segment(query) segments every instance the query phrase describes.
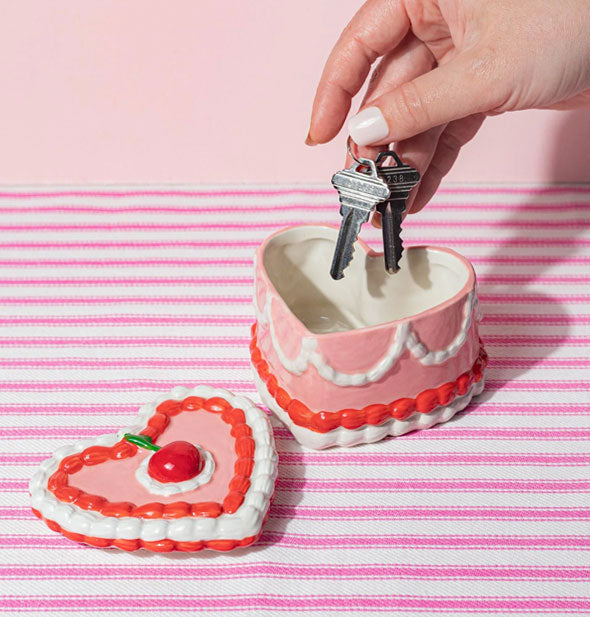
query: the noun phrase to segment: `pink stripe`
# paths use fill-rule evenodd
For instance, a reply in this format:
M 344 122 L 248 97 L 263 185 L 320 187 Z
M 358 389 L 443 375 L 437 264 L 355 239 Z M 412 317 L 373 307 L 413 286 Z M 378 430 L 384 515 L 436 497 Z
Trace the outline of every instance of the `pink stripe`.
M 550 391 L 583 391 L 588 392 L 590 389 L 590 381 L 577 381 L 558 380 L 554 381 L 532 380 L 514 379 L 516 380 L 486 380 L 486 389 L 493 391 L 497 390 L 512 391 L 541 391 L 545 392 Z
M 527 453 L 522 452 L 508 453 L 475 453 L 467 452 L 435 453 L 351 453 L 345 452 L 336 454 L 326 453 L 318 454 L 307 452 L 296 453 L 287 451 L 280 453 L 281 465 L 343 466 L 347 465 L 362 466 L 394 466 L 398 465 L 409 466 L 434 465 L 469 466 L 479 465 L 486 466 L 518 466 L 569 467 L 590 465 L 590 454 L 569 453 L 565 454 Z
M 0 278 L 0 286 L 16 286 L 20 287 L 31 286 L 60 286 L 100 286 L 104 287 L 117 286 L 164 286 L 187 285 L 220 286 L 228 285 L 251 286 L 254 281 L 252 277 L 222 276 L 215 277 L 187 276 L 169 277 L 107 277 L 75 278 L 71 277 L 57 278 Z M 499 284 L 522 285 L 526 283 L 549 284 L 586 284 L 590 282 L 590 276 L 544 276 L 478 275 L 478 282 L 482 285 L 492 285 Z
M 590 367 L 590 358 L 541 358 L 537 357 L 507 358 L 500 358 L 496 357 L 489 360 L 489 368 L 507 368 L 511 369 L 520 368 L 539 368 L 543 369 L 564 368 L 568 368 L 577 369 L 585 367 Z
M 531 521 L 550 520 L 583 521 L 590 520 L 590 508 L 573 508 L 481 507 L 462 507 L 408 506 L 389 507 L 385 506 L 371 507 L 353 507 L 285 506 L 274 504 L 271 513 L 271 518 L 278 519 L 284 518 L 288 519 L 337 521 L 342 520 L 384 520 L 388 521 L 409 520 L 444 520 L 448 521 L 461 520 L 527 520 Z
M 53 297 L 5 297 L 0 299 L 0 304 L 60 305 L 64 304 L 81 305 L 104 304 L 149 304 L 162 305 L 173 304 L 177 305 L 210 304 L 251 304 L 253 298 L 249 295 L 215 296 L 125 296 L 85 297 L 75 296 Z M 479 293 L 480 300 L 484 303 L 539 304 L 549 304 L 554 305 L 558 303 L 571 304 L 590 303 L 590 295 L 574 294 L 561 295 L 555 294 L 548 295 L 536 294 L 501 294 Z
M 366 564 L 362 563 L 346 564 L 333 563 L 307 564 L 268 562 L 225 564 L 208 563 L 205 569 L 201 564 L 193 565 L 186 563 L 181 564 L 152 565 L 147 563 L 124 565 L 102 565 L 68 564 L 59 565 L 15 564 L 0 565 L 0 579 L 45 580 L 63 579 L 78 580 L 108 580 L 113 579 L 136 580 L 157 580 L 162 579 L 183 580 L 236 579 L 253 577 L 315 580 L 319 578 L 326 580 L 356 579 L 387 580 L 391 579 L 404 580 L 476 580 L 583 581 L 590 577 L 590 567 L 561 566 L 557 569 L 545 566 L 474 565 L 442 564 L 444 565 L 383 563 Z
M 514 264 L 525 265 L 555 264 L 560 265 L 585 265 L 590 263 L 590 257 L 574 257 L 538 255 L 532 256 L 522 256 L 518 255 L 510 256 L 479 256 L 473 255 L 468 258 L 472 263 L 490 265 L 499 264 L 510 265 Z
M 484 237 L 480 238 L 470 237 L 444 237 L 444 244 L 451 246 L 455 245 L 460 246 L 484 246 L 499 247 L 503 249 L 508 249 L 512 247 L 519 248 L 527 246 L 532 246 L 539 249 L 548 246 L 590 246 L 590 239 L 583 238 L 569 237 L 558 238 L 554 237 L 532 237 L 528 236 L 524 237 L 519 236 L 506 238 L 494 237 Z M 425 236 L 421 237 L 413 237 L 409 239 L 408 245 L 441 245 L 442 240 L 440 236 L 428 237 Z
M 410 432 L 396 439 L 401 440 L 409 439 L 428 440 L 435 440 L 442 439 L 447 441 L 451 439 L 481 440 L 536 441 L 586 441 L 590 439 L 590 429 L 583 428 L 579 429 L 512 428 L 500 427 L 491 429 L 466 427 L 458 428 L 448 424 L 423 431 Z M 274 427 L 275 439 L 293 441 L 293 437 L 287 429 L 280 427 Z M 54 428 L 54 433 L 60 429 Z
M 80 248 L 89 249 L 112 248 L 236 248 L 256 248 L 261 242 L 257 240 L 246 241 L 235 239 L 237 240 L 217 241 L 212 240 L 204 241 L 170 240 L 103 242 L 94 241 L 74 242 L 6 242 L 0 243 L 0 249 L 65 249 Z M 573 237 L 555 238 L 533 238 L 527 237 L 498 238 L 490 237 L 479 238 L 469 237 L 449 237 L 444 239 L 445 245 L 470 246 L 496 246 L 505 249 L 512 247 L 532 246 L 539 248 L 546 246 L 554 246 L 558 247 L 567 246 L 590 246 L 590 239 Z M 407 246 L 429 244 L 437 245 L 441 243 L 440 237 L 422 237 L 409 239 Z M 379 241 L 375 238 L 368 243 L 378 246 Z
M 182 315 L 178 316 L 142 315 L 97 315 L 95 316 L 71 317 L 16 317 L 0 318 L 0 325 L 67 325 L 71 326 L 82 325 L 188 325 L 196 324 L 207 325 L 252 325 L 253 317 L 243 317 L 230 315 L 224 316 L 194 316 Z
M 227 358 L 223 359 L 207 358 L 188 358 L 184 357 L 163 359 L 153 358 L 110 359 L 66 358 L 14 358 L 0 359 L 0 367 L 13 368 L 33 368 L 37 369 L 48 368 L 164 368 L 202 368 L 207 369 L 220 368 L 240 370 L 246 370 L 250 368 L 250 360 Z M 584 367 L 590 367 L 590 358 L 570 358 L 552 359 L 531 357 L 515 358 L 495 358 L 490 359 L 489 368 L 505 368 L 512 369 L 525 368 L 552 369 L 556 368 L 577 369 Z
M 205 266 L 252 266 L 254 260 L 250 259 L 237 259 L 220 258 L 216 259 L 116 259 L 105 259 L 83 260 L 78 259 L 58 260 L 30 259 L 8 260 L 0 260 L 0 267 L 47 267 L 51 266 L 62 267 L 117 267 L 126 266 L 133 267 L 137 266 L 141 267 L 146 266 L 180 266 L 184 267 Z
M 383 491 L 394 492 L 427 493 L 517 493 L 527 494 L 584 493 L 590 492 L 590 480 L 582 480 L 570 479 L 566 481 L 526 480 L 514 480 L 451 479 L 427 480 L 418 478 L 369 480 L 365 479 L 344 480 L 279 478 L 277 485 L 278 490 L 288 492 L 353 493 L 377 493 Z M 25 491 L 28 486 L 28 480 L 0 479 L 0 490 L 7 492 Z M 30 430 L 31 438 L 38 437 L 35 430 Z M 27 433 L 25 428 L 21 433 Z
M 0 453 L 0 464 L 7 465 L 18 465 L 22 466 L 29 465 L 37 465 L 45 459 L 50 457 L 50 453 L 43 454 L 21 453 L 8 454 Z
M 504 427 L 490 428 L 456 428 L 451 425 L 447 425 L 425 431 L 417 431 L 403 435 L 400 439 L 436 440 L 442 439 L 509 440 L 585 441 L 590 439 L 590 428 L 508 428 Z M 69 427 L 57 426 L 41 426 L 37 427 L 0 427 L 0 436 L 5 439 L 17 439 L 28 438 L 43 439 L 57 439 L 91 437 L 106 433 L 113 433 L 119 430 L 120 426 L 105 426 L 85 427 L 73 426 Z M 292 435 L 287 429 L 275 426 L 274 431 L 276 438 L 292 440 Z
M 31 232 L 42 231 L 183 231 L 212 230 L 261 230 L 276 229 L 278 226 L 276 221 L 263 222 L 259 221 L 243 221 L 238 223 L 220 222 L 212 222 L 200 223 L 186 222 L 181 224 L 171 223 L 114 223 L 92 224 L 87 223 L 73 224 L 54 223 L 23 225 L 16 224 L 6 225 L 0 225 L 0 231 L 14 232 L 25 231 Z M 557 228 L 568 229 L 578 229 L 587 225 L 587 219 L 553 220 L 475 220 L 463 219 L 459 225 L 466 228 L 553 229 Z M 406 229 L 419 228 L 457 228 L 457 222 L 448 220 L 429 220 L 421 219 L 419 223 L 408 220 Z M 287 227 L 301 224 L 303 220 L 297 220 L 281 221 L 280 226 Z M 314 221 L 319 225 L 334 224 L 336 219 L 328 221 Z
M 218 203 L 213 206 L 203 204 L 185 205 L 176 205 L 164 204 L 158 205 L 110 206 L 58 205 L 12 206 L 0 206 L 0 212 L 17 214 L 24 213 L 45 213 L 49 212 L 72 213 L 104 213 L 108 214 L 129 213 L 164 213 L 189 214 L 216 213 L 222 211 L 248 213 L 287 211 L 302 211 L 306 212 L 325 211 L 334 212 L 337 207 L 335 192 L 325 192 L 326 196 L 331 203 L 283 203 L 265 206 L 263 201 L 253 205 L 243 204 L 237 204 L 232 198 L 225 203 Z M 428 211 L 446 210 L 455 211 L 480 211 L 486 209 L 497 211 L 521 212 L 526 211 L 551 211 L 556 210 L 561 213 L 567 210 L 582 210 L 583 214 L 590 206 L 589 201 L 574 201 L 508 204 L 504 202 L 480 201 L 462 203 L 454 201 L 447 202 L 441 201 L 434 201 L 429 204 Z
M 12 248 L 19 249 L 65 249 L 78 248 L 91 249 L 114 248 L 253 248 L 257 247 L 260 243 L 259 241 L 246 241 L 235 239 L 237 240 L 203 241 L 167 240 L 151 241 L 147 242 L 143 241 L 107 242 L 88 241 L 82 242 L 8 242 L 0 243 L 0 249 Z
M 249 337 L 220 337 L 203 337 L 199 338 L 181 337 L 51 337 L 30 337 L 0 338 L 0 346 L 9 347 L 79 346 L 83 347 L 96 346 L 100 347 L 137 346 L 168 346 L 191 347 L 195 346 L 210 347 L 239 347 L 247 350 L 250 341 Z
M 70 391 L 91 390 L 97 392 L 111 391 L 164 390 L 171 389 L 177 385 L 183 385 L 177 380 L 138 380 L 58 381 L 0 381 L 0 390 L 25 392 L 40 391 Z M 489 391 L 517 391 L 521 392 L 530 391 L 542 392 L 555 391 L 588 391 L 590 387 L 590 381 L 548 381 L 519 379 L 517 380 L 488 380 L 485 387 Z M 237 388 L 242 392 L 255 390 L 250 380 L 227 380 L 208 380 L 209 385 L 228 389 Z M 185 384 L 188 388 L 192 384 Z
M 561 295 L 557 294 L 546 295 L 540 294 L 506 294 L 478 293 L 480 301 L 487 303 L 502 303 L 525 304 L 549 304 L 554 305 L 559 302 L 570 304 L 579 303 L 586 303 L 590 302 L 590 295 L 574 294 Z
M 577 276 L 571 275 L 567 276 L 515 275 L 493 275 L 481 274 L 477 277 L 478 283 L 493 284 L 516 284 L 521 285 L 527 283 L 550 284 L 585 284 L 590 282 L 590 277 L 586 276 Z
M 489 313 L 485 313 L 483 320 L 484 325 L 499 324 L 519 324 L 526 325 L 530 324 L 553 325 L 566 325 L 572 323 L 585 325 L 590 323 L 590 314 L 579 314 L 575 315 L 565 314 L 544 314 L 523 314 Z
M 112 414 L 134 414 L 145 401 L 139 399 L 135 405 L 86 405 L 82 404 L 70 405 L 58 404 L 54 405 L 38 404 L 4 405 L 0 406 L 0 415 L 65 415 L 86 416 Z M 551 405 L 537 404 L 491 403 L 474 402 L 469 407 L 469 416 L 492 416 L 515 415 L 519 416 L 590 415 L 590 406 L 585 404 L 571 403 L 566 405 L 560 404 Z
M 96 305 L 125 304 L 166 305 L 170 304 L 177 305 L 223 305 L 246 304 L 251 305 L 253 297 L 249 296 L 159 296 L 149 296 L 145 297 L 129 296 L 85 297 L 24 297 L 0 298 L 0 304 L 49 305 Z
M 474 416 L 481 415 L 499 416 L 504 415 L 536 416 L 571 415 L 590 415 L 590 405 L 573 403 L 565 404 L 556 403 L 555 405 L 535 404 L 495 403 L 488 403 L 474 402 L 470 407 L 469 414 Z
M 431 615 L 442 613 L 499 613 L 518 612 L 556 614 L 556 611 L 583 614 L 590 609 L 590 599 L 575 597 L 449 596 L 369 595 L 349 594 L 343 595 L 313 595 L 297 596 L 289 594 L 191 595 L 118 595 L 101 596 L 97 595 L 61 595 L 5 596 L 0 599 L 0 606 L 15 612 L 36 610 L 41 612 L 56 611 L 132 611 L 144 614 L 155 610 L 178 611 L 187 611 L 193 614 L 196 610 L 222 612 L 242 610 L 286 611 L 290 612 L 314 611 L 389 612 L 394 611 L 427 612 Z
M 0 382 L 0 391 L 18 391 L 22 392 L 43 391 L 68 391 L 91 390 L 97 392 L 120 391 L 133 391 L 154 390 L 160 392 L 170 390 L 179 385 L 183 385 L 189 388 L 193 386 L 190 382 L 184 383 L 180 380 L 121 380 L 89 381 L 69 381 L 40 381 L 30 382 L 6 381 Z M 207 384 L 214 387 L 239 390 L 240 392 L 253 391 L 254 387 L 250 380 L 208 380 Z
M 245 370 L 250 368 L 249 360 L 226 358 L 222 359 L 208 358 L 183 358 L 160 359 L 156 358 L 125 359 L 115 358 L 111 359 L 63 358 L 40 358 L 36 359 L 22 358 L 14 358 L 0 359 L 0 367 L 15 368 L 144 368 L 219 368 Z M 545 369 L 562 368 L 576 369 L 590 366 L 590 358 L 569 358 L 553 359 L 529 357 L 517 358 L 501 358 L 495 357 L 490 360 L 489 367 L 514 369 L 521 368 L 541 368 Z
M 583 550 L 590 550 L 590 538 L 582 535 L 538 535 L 534 536 L 514 535 L 399 535 L 395 534 L 381 535 L 312 535 L 265 532 L 256 546 L 272 546 L 284 548 L 315 550 L 344 548 L 365 550 L 381 548 L 391 549 L 428 550 L 436 549 L 445 550 Z M 0 537 L 0 549 L 21 549 L 32 548 L 85 550 L 82 546 L 74 543 L 59 534 L 54 534 L 48 530 L 46 535 L 36 535 L 32 534 L 20 535 L 6 534 Z
M 246 370 L 250 368 L 250 361 L 230 358 L 224 359 L 181 358 L 165 359 L 150 358 L 132 359 L 97 359 L 75 358 L 4 359 L 0 358 L 0 367 L 15 368 L 105 368 L 109 369 L 118 368 L 195 368 L 210 369 L 217 368 L 241 370 Z
M 182 325 L 186 324 L 221 325 L 232 325 L 253 324 L 254 317 L 250 316 L 224 315 L 220 316 L 208 315 L 94 315 L 72 317 L 66 316 L 36 317 L 0 317 L 0 325 L 100 325 L 104 324 L 113 325 Z M 590 314 L 573 315 L 510 314 L 502 313 L 485 313 L 483 323 L 487 325 L 495 324 L 550 325 L 558 326 L 573 323 L 584 325 L 590 324 Z
M 79 404 L 68 405 L 60 404 L 42 404 L 28 403 L 17 405 L 0 405 L 0 415 L 39 415 L 43 416 L 50 415 L 97 415 L 120 414 L 131 414 L 136 413 L 144 401 L 132 405 L 109 405 L 93 404 L 89 405 Z
M 252 259 L 229 258 L 221 259 L 207 259 L 203 258 L 185 259 L 106 259 L 66 259 L 62 260 L 26 259 L 0 260 L 0 267 L 123 267 L 168 266 L 189 267 L 209 265 L 214 266 L 252 266 Z M 471 263 L 489 265 L 498 264 L 511 265 L 515 264 L 526 265 L 554 264 L 559 265 L 585 265 L 590 264 L 590 257 L 567 258 L 558 256 L 554 257 L 539 256 L 529 257 L 523 256 L 493 257 L 470 256 Z M 0 248 L 4 248 L 1 244 Z
M 336 507 L 275 505 L 270 510 L 270 520 L 286 519 L 335 521 L 352 520 L 356 521 L 367 520 L 373 521 L 378 520 L 394 521 L 401 520 L 478 520 L 581 521 L 590 520 L 590 508 L 580 508 L 502 507 L 463 507 L 459 510 L 455 507 L 423 506 Z M 35 520 L 36 518 L 30 507 L 0 506 L 0 520 Z
M 590 344 L 590 336 L 572 336 L 550 335 L 508 335 L 504 336 L 490 335 L 484 335 L 484 342 L 486 345 L 509 346 L 559 346 L 563 345 L 584 346 Z
M 206 286 L 235 285 L 252 285 L 254 280 L 250 277 L 188 277 L 153 277 L 105 278 L 32 278 L 28 279 L 16 278 L 0 278 L 0 286 L 16 286 L 20 287 L 29 286 L 107 286 L 147 286 L 202 285 Z
M 323 188 L 284 187 L 269 189 L 241 189 L 185 190 L 178 189 L 144 190 L 139 189 L 91 190 L 82 190 L 76 189 L 66 190 L 22 191 L 0 191 L 0 198 L 12 198 L 21 199 L 25 198 L 86 197 L 173 197 L 262 196 L 292 195 L 296 194 L 311 195 L 334 195 L 334 190 Z M 585 184 L 569 185 L 523 186 L 464 186 L 457 185 L 439 187 L 438 194 L 466 194 L 481 195 L 496 194 L 541 195 L 571 193 L 590 194 L 590 187 Z
M 283 491 L 296 492 L 319 492 L 323 493 L 358 492 L 419 492 L 498 493 L 581 493 L 590 492 L 590 480 L 578 480 L 570 479 L 566 481 L 524 480 L 453 479 L 427 480 L 419 478 L 391 479 L 370 480 L 366 479 L 333 480 L 321 479 L 279 478 L 277 488 Z
M 441 187 L 436 191 L 440 194 L 510 194 L 531 195 L 560 194 L 574 192 L 578 192 L 583 194 L 590 193 L 590 186 L 587 184 L 563 185 L 556 185 L 532 187 L 521 186 L 493 186 L 479 187 L 461 186 Z
M 302 194 L 311 195 L 334 194 L 333 189 L 318 188 L 285 187 L 269 189 L 216 189 L 210 190 L 154 189 L 150 190 L 132 189 L 96 190 L 82 190 L 78 189 L 66 190 L 20 191 L 0 191 L 0 198 L 77 197 L 150 197 L 154 196 L 167 197 L 180 197 L 251 196 L 268 196 Z M 520 186 L 466 186 L 457 185 L 440 187 L 437 192 L 441 194 L 472 194 L 477 195 L 500 194 L 536 195 L 574 193 L 586 194 L 590 192 L 590 187 L 586 184 L 566 185 Z

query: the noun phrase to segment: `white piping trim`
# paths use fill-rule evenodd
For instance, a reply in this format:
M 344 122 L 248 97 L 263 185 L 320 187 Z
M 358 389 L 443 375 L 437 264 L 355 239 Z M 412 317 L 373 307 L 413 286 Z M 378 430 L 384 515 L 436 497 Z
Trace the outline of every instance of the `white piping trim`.
M 275 353 L 286 370 L 297 375 L 303 374 L 311 363 L 315 367 L 322 378 L 339 386 L 360 386 L 380 380 L 397 362 L 406 349 L 423 365 L 441 364 L 458 353 L 465 342 L 472 323 L 473 310 L 476 306 L 477 298 L 474 290 L 470 292 L 464 305 L 464 317 L 458 334 L 444 350 L 429 351 L 413 331 L 410 322 L 405 322 L 397 327 L 392 343 L 382 358 L 372 367 L 365 372 L 349 373 L 338 371 L 331 366 L 317 349 L 318 342 L 317 338 L 307 337 L 302 338 L 300 349 L 296 358 L 292 360 L 286 356 L 277 338 L 271 314 L 272 295 L 267 290 L 264 307 L 261 311 L 255 301 L 254 305 L 256 316 L 259 326 L 269 325 L 270 336 Z M 479 309 L 475 317 L 479 321 Z

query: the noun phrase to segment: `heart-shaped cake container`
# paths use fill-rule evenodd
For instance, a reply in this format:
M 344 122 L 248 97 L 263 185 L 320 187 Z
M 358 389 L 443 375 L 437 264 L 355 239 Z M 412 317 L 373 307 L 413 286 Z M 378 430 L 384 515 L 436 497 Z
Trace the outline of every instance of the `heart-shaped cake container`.
M 375 253 L 361 240 L 343 279 L 335 281 L 328 274 L 338 230 L 329 226 L 306 225 L 284 229 L 270 236 L 257 250 L 255 272 L 255 297 L 256 323 L 252 328 L 251 353 L 255 383 L 264 402 L 291 431 L 300 444 L 317 449 L 338 445 L 350 446 L 429 427 L 450 419 L 483 390 L 487 357 L 478 334 L 479 313 L 474 268 L 465 258 L 450 249 L 429 246 L 409 247 L 404 252 L 399 273 L 391 275 L 384 270 L 382 253 Z
M 63 446 L 42 464 L 29 483 L 33 512 L 51 528 L 72 540 L 100 547 L 115 547 L 130 551 L 142 548 L 156 552 L 213 550 L 226 551 L 253 544 L 259 536 L 274 493 L 278 462 L 272 431 L 267 415 L 247 398 L 233 395 L 229 391 L 202 385 L 189 390 L 181 386 L 141 408 L 134 425 L 113 434 L 109 434 Z M 160 447 L 185 441 L 197 445 L 205 456 L 205 467 L 193 480 L 173 483 L 156 481 L 144 470 L 154 453 L 134 445 L 147 440 Z M 130 443 L 124 434 L 131 434 L 137 441 Z

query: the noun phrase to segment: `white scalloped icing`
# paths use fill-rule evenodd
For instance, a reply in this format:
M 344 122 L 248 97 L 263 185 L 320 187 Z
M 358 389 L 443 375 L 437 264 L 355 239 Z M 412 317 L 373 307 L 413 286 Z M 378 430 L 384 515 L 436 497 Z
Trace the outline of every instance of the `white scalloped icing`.
M 399 420 L 392 418 L 379 425 L 366 425 L 357 429 L 348 429 L 341 426 L 326 433 L 319 433 L 298 425 L 293 422 L 286 411 L 279 406 L 271 395 L 253 367 L 254 382 L 263 401 L 290 431 L 298 442 L 302 445 L 317 450 L 336 446 L 351 447 L 359 444 L 376 442 L 388 436 L 398 436 L 417 429 L 425 429 L 449 420 L 458 412 L 464 409 L 470 402 L 473 396 L 480 394 L 484 390 L 485 382 L 484 376 L 479 382 L 473 384 L 467 393 L 461 397 L 457 397 L 448 405 L 439 407 L 427 414 L 416 412 L 405 420 Z
M 311 363 L 322 378 L 339 386 L 360 386 L 378 381 L 395 365 L 406 349 L 423 365 L 441 364 L 457 354 L 465 342 L 472 323 L 474 308 L 476 308 L 476 319 L 480 318 L 476 303 L 477 299 L 476 292 L 472 289 L 465 302 L 463 312 L 463 320 L 459 331 L 453 340 L 445 349 L 430 351 L 419 339 L 412 329 L 410 321 L 404 322 L 397 327 L 392 343 L 382 358 L 373 366 L 364 372 L 354 373 L 344 373 L 333 368 L 317 350 L 318 338 L 306 337 L 302 338 L 299 353 L 295 359 L 288 358 L 283 351 L 276 335 L 271 315 L 272 296 L 267 290 L 264 307 L 261 311 L 254 300 L 254 305 L 257 321 L 260 327 L 268 325 L 272 344 L 275 352 L 284 368 L 293 374 L 300 375 L 305 372 Z
M 164 483 L 154 479 L 149 475 L 148 470 L 149 461 L 156 452 L 152 452 L 144 459 L 135 472 L 135 476 L 139 483 L 151 493 L 155 495 L 168 496 L 193 490 L 209 482 L 215 469 L 215 463 L 211 454 L 199 446 L 194 446 L 197 448 L 204 460 L 204 465 L 200 472 L 192 478 L 181 482 L 170 482 Z
M 54 452 L 52 457 L 42 462 L 30 482 L 32 507 L 40 512 L 44 518 L 54 521 L 68 531 L 100 538 L 137 539 L 152 541 L 167 539 L 184 542 L 193 542 L 226 539 L 238 540 L 258 534 L 268 510 L 276 481 L 278 462 L 271 425 L 265 413 L 246 397 L 236 396 L 224 389 L 201 385 L 188 389 L 180 386 L 141 407 L 135 422 L 132 426 L 122 429 L 116 434 L 108 434 L 63 446 Z M 195 518 L 188 516 L 175 519 L 143 519 L 132 517 L 107 517 L 97 512 L 83 510 L 74 505 L 61 502 L 47 488 L 47 480 L 57 469 L 62 459 L 69 455 L 81 452 L 91 445 L 111 446 L 121 439 L 124 433 L 138 433 L 144 428 L 158 405 L 167 400 L 182 400 L 190 395 L 206 398 L 221 397 L 234 407 L 242 409 L 255 442 L 254 466 L 251 476 L 251 485 L 240 508 L 233 514 L 222 514 L 216 518 Z

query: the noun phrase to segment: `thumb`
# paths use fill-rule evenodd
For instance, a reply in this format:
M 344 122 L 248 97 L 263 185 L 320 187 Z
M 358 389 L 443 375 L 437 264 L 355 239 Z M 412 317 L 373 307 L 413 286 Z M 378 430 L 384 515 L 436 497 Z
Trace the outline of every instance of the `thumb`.
M 460 54 L 446 64 L 438 67 L 372 100 L 370 106 L 363 109 L 349 120 L 348 127 L 349 133 L 354 142 L 361 146 L 395 142 L 412 137 L 429 129 L 476 113 L 490 111 L 501 103 L 502 92 L 497 85 L 506 82 L 493 74 L 488 63 L 474 50 Z

